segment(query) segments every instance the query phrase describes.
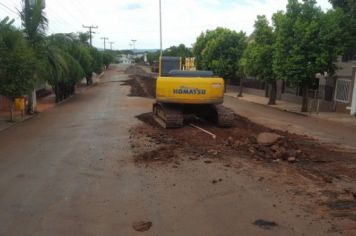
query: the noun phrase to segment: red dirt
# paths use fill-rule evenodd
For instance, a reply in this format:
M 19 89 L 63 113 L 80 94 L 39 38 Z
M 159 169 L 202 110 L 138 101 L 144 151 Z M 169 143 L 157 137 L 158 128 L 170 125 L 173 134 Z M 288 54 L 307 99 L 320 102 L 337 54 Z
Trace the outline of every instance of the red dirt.
M 221 161 L 227 167 L 233 167 L 229 161 L 238 158 L 267 165 L 277 171 L 282 165 L 286 172 L 298 179 L 300 175 L 313 182 L 318 186 L 327 186 L 343 182 L 346 187 L 342 190 L 335 190 L 323 193 L 324 198 L 320 200 L 320 205 L 326 206 L 332 210 L 332 214 L 338 217 L 345 217 L 356 221 L 356 185 L 351 183 L 356 183 L 356 156 L 352 153 L 334 150 L 327 146 L 320 144 L 311 138 L 271 129 L 252 122 L 247 118 L 236 115 L 233 127 L 228 129 L 218 127 L 207 121 L 189 120 L 184 128 L 176 129 L 163 129 L 154 121 L 151 113 L 146 113 L 136 117 L 144 123 L 131 129 L 131 144 L 136 154 L 135 159 L 137 164 L 153 165 L 158 164 L 163 165 L 172 164 L 175 169 L 181 160 L 194 160 L 204 159 L 206 164 Z M 137 75 L 125 83 L 131 86 L 131 95 L 135 96 L 150 97 L 154 91 L 155 80 L 151 78 L 144 78 Z M 284 136 L 272 146 L 259 145 L 255 139 L 261 132 L 271 132 Z M 195 128 L 191 127 L 190 122 L 218 136 L 215 140 L 210 136 Z M 344 209 L 338 209 L 330 207 L 344 203 L 339 199 L 346 196 L 349 200 Z M 292 185 L 297 185 L 298 180 Z

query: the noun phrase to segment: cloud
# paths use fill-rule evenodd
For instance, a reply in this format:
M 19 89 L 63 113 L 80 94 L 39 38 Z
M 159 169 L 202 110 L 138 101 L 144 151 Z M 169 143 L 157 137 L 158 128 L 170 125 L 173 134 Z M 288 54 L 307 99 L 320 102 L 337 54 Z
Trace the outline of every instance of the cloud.
M 134 10 L 141 9 L 144 7 L 139 3 L 129 3 L 122 8 L 124 10 Z
M 81 25 L 90 25 L 99 26 L 94 37 L 94 45 L 103 48 L 103 42 L 100 37 L 110 37 L 109 41 L 115 42 L 114 48 L 127 49 L 132 39 L 138 40 L 136 44 L 138 48 L 159 48 L 159 21 L 158 0 L 106 0 L 102 1 L 86 0 L 47 0 L 45 10 L 49 19 L 49 32 L 72 32 L 85 31 Z M 191 46 L 201 32 L 209 29 L 213 29 L 219 26 L 226 27 L 237 31 L 241 30 L 249 34 L 253 31 L 253 25 L 257 15 L 264 14 L 270 19 L 273 14 L 279 10 L 284 10 L 288 0 L 178 0 L 162 0 L 163 28 L 163 46 L 167 47 L 181 43 Z M 0 0 L 9 6 L 17 6 L 21 5 L 21 0 Z M 318 0 L 318 4 L 325 10 L 331 7 L 327 0 Z

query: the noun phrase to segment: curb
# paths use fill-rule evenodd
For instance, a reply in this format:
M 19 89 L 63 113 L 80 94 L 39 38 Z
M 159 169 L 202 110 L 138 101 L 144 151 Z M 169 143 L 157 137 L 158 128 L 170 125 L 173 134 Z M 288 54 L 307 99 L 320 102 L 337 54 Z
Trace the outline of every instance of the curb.
M 28 121 L 33 119 L 37 117 L 39 117 L 40 114 L 47 112 L 53 109 L 59 105 L 60 105 L 69 101 L 75 97 L 77 95 L 81 94 L 85 92 L 89 89 L 95 86 L 97 86 L 93 84 L 91 85 L 86 87 L 85 90 L 82 91 L 66 99 L 55 104 L 54 106 L 47 109 L 41 112 L 36 112 L 32 115 L 30 115 L 26 116 L 23 120 L 15 122 L 6 127 L 2 129 L 0 129 L 0 133 L 7 131 L 7 130 L 15 127 Z
M 15 122 L 6 127 L 2 129 L 0 129 L 0 133 L 3 132 L 7 131 L 8 129 L 13 128 L 19 125 L 24 123 L 25 122 L 30 120 L 38 116 L 38 113 L 36 113 L 32 115 L 29 115 L 22 120 L 20 121 Z

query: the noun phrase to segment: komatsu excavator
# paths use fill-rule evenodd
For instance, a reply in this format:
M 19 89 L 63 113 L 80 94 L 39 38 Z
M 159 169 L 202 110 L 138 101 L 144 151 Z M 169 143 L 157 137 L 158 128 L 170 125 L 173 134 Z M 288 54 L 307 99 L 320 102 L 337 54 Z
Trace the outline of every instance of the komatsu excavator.
M 221 105 L 224 100 L 224 80 L 216 76 L 210 71 L 203 71 L 195 70 L 194 59 L 186 59 L 186 63 L 182 67 L 182 59 L 178 57 L 161 57 L 159 63 L 159 72 L 156 84 L 156 101 L 153 105 L 153 115 L 155 120 L 164 128 L 178 128 L 184 126 L 184 117 L 187 115 L 192 115 L 205 120 L 214 121 L 219 127 L 231 127 L 233 122 L 234 116 L 233 111 Z

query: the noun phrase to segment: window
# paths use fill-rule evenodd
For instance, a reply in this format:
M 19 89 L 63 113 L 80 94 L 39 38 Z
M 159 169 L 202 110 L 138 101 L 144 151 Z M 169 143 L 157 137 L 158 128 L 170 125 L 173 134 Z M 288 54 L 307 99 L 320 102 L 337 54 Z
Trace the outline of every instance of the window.
M 337 79 L 336 85 L 335 96 L 335 101 L 345 103 L 349 103 L 350 94 L 351 88 L 351 80 L 349 79 Z

